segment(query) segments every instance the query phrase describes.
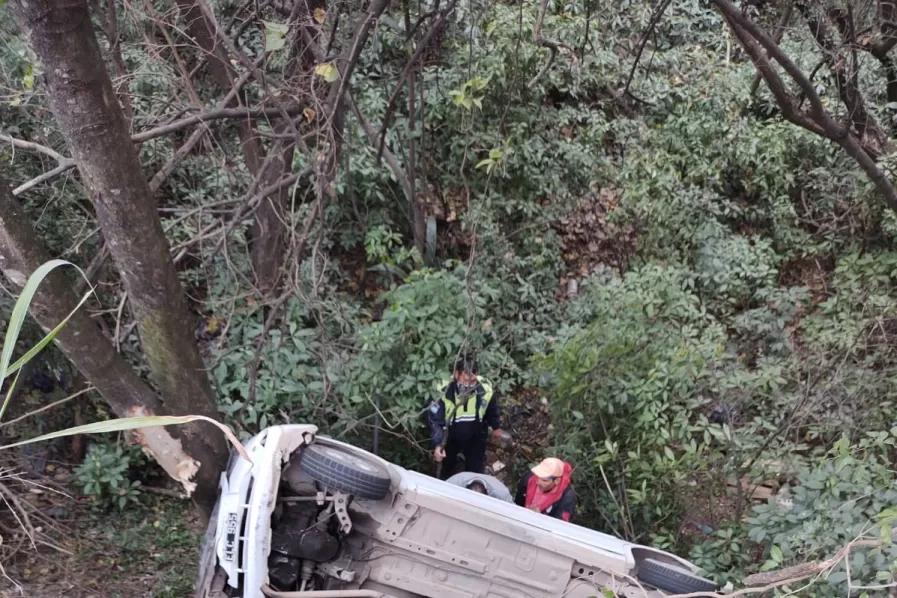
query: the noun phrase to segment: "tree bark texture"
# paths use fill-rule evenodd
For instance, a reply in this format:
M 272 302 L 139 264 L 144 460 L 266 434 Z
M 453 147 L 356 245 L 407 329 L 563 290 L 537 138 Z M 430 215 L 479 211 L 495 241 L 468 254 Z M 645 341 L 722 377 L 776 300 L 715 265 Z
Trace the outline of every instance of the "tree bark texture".
M 158 396 L 136 373 L 102 333 L 93 319 L 83 309 L 76 312 L 55 338 L 55 342 L 67 357 L 90 382 L 119 417 L 137 415 L 164 415 L 166 411 Z M 51 259 L 35 232 L 21 205 L 13 196 L 7 181 L 0 176 L 0 271 L 19 291 L 32 272 Z M 158 430 L 140 433 L 141 441 L 173 478 L 182 479 L 179 466 L 205 450 L 203 443 L 196 443 L 202 432 L 195 425 L 192 434 L 185 434 L 185 427 Z M 62 271 L 54 270 L 41 284 L 30 306 L 30 313 L 45 331 L 51 330 L 68 316 L 79 302 Z M 213 477 L 204 484 L 216 484 L 212 468 L 201 467 L 199 474 Z
M 174 415 L 196 414 L 217 418 L 216 402 L 195 340 L 193 323 L 155 204 L 110 81 L 89 16 L 86 0 L 17 0 L 12 3 L 14 13 L 44 68 L 43 80 L 52 111 L 68 143 L 89 192 L 103 235 L 119 270 L 138 324 L 142 347 L 152 373 L 152 379 L 161 392 L 167 412 Z M 215 498 L 218 472 L 227 460 L 226 441 L 208 425 L 206 434 L 198 434 L 198 427 L 187 430 L 194 457 L 202 464 L 197 502 L 208 507 Z

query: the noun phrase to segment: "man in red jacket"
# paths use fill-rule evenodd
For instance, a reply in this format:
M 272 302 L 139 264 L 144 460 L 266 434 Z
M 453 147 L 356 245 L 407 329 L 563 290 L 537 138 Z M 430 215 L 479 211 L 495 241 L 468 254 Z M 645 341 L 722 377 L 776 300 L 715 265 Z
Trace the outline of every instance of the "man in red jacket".
M 519 506 L 569 522 L 575 513 L 576 495 L 571 483 L 572 468 L 570 464 L 556 458 L 547 458 L 531 469 L 519 482 L 515 502 Z

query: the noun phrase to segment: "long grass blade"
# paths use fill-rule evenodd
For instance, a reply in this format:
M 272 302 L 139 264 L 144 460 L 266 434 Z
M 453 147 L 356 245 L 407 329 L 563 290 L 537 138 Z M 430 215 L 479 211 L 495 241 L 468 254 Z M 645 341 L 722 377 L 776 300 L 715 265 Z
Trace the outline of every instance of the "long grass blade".
M 56 259 L 46 262 L 31 274 L 14 306 L 7 329 L 0 357 L 0 382 L 6 379 L 13 371 L 17 371 L 53 339 L 60 329 L 71 317 L 74 312 L 81 307 L 93 291 L 89 291 L 65 320 L 45 336 L 43 340 L 34 347 L 10 368 L 10 363 L 12 355 L 33 298 L 39 286 L 50 272 L 58 267 L 68 265 L 76 268 L 87 281 L 86 276 L 81 268 L 65 260 Z M 6 409 L 10 394 L 7 396 L 0 411 L 0 419 Z
M 228 427 L 223 424 L 205 416 L 195 415 L 188 416 L 142 416 L 116 419 L 77 426 L 6 445 L 0 446 L 0 451 L 33 443 L 79 434 L 90 434 L 122 431 L 156 426 L 179 425 L 201 420 L 211 423 L 221 429 L 239 454 L 252 464 L 251 459 L 242 444 Z

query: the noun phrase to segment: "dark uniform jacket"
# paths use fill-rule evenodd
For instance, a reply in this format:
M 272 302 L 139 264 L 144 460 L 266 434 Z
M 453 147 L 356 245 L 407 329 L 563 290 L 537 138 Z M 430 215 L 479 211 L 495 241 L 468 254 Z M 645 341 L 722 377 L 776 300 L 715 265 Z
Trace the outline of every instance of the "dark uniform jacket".
M 446 429 L 453 440 L 463 443 L 470 440 L 485 438 L 489 427 L 500 430 L 500 410 L 498 397 L 491 384 L 482 378 L 478 378 L 478 385 L 465 397 L 459 393 L 457 382 L 453 379 L 441 386 L 442 398 L 433 401 L 428 411 L 428 425 L 430 429 L 433 448 L 442 445 Z

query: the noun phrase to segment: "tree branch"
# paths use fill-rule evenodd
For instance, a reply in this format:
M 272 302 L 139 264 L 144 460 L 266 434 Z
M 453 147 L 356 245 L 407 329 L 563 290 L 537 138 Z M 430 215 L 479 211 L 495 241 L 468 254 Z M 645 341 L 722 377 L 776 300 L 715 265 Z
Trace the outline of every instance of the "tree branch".
M 774 33 L 773 39 L 777 44 L 780 43 L 789 24 L 793 10 L 793 4 L 789 4 L 785 9 Z M 752 97 L 756 92 L 763 76 L 758 72 L 752 82 L 749 93 Z
M 0 141 L 9 143 L 15 148 L 41 153 L 50 157 L 60 163 L 70 159 L 64 156 L 63 156 L 51 148 L 32 142 L 19 139 L 0 133 Z
M 383 153 L 386 133 L 391 123 L 392 116 L 397 104 L 397 100 L 405 81 L 415 65 L 429 46 L 434 37 L 444 26 L 448 15 L 452 13 L 458 0 L 451 0 L 445 10 L 440 12 L 436 19 L 416 48 L 410 59 L 406 64 L 401 72 L 394 89 L 388 100 L 380 130 L 376 138 L 380 140 L 374 144 L 377 151 L 376 161 L 379 165 Z
M 744 15 L 728 0 L 709 0 L 720 11 L 735 35 L 756 64 L 781 108 L 786 119 L 835 142 L 861 167 L 882 195 L 888 206 L 897 211 L 897 189 L 875 162 L 868 151 L 849 128 L 836 121 L 824 107 L 810 80 L 770 38 L 763 30 Z M 761 50 L 760 46 L 781 66 L 798 85 L 811 104 L 811 112 L 807 114 L 797 108 L 777 74 Z
M 387 164 L 409 200 L 409 202 L 412 198 L 412 189 L 408 177 L 400 165 L 395 155 L 387 148 L 380 146 Z M 377 134 L 370 122 L 365 118 L 353 97 L 349 93 L 348 100 L 352 110 L 369 140 L 373 148 L 377 148 L 379 144 Z
M 60 154 L 51 148 L 36 143 L 14 138 L 8 135 L 0 134 L 0 141 L 9 143 L 15 148 L 41 153 L 50 157 L 57 161 L 57 167 L 34 178 L 26 182 L 12 190 L 13 196 L 18 196 L 43 183 L 52 179 L 73 168 L 77 165 L 75 161 Z
M 302 112 L 302 106 L 296 105 L 292 105 L 284 107 L 248 109 L 244 108 L 217 108 L 209 110 L 133 135 L 131 139 L 139 144 L 152 139 L 176 132 L 194 125 L 211 121 L 225 119 L 257 119 L 269 117 L 282 116 L 284 111 L 290 116 L 294 116 Z
M 70 159 L 65 159 L 60 161 L 57 167 L 38 176 L 20 185 L 12 190 L 13 196 L 18 196 L 45 182 L 49 181 L 64 173 L 78 166 L 75 161 Z
M 886 151 L 888 144 L 887 135 L 883 132 L 875 119 L 868 111 L 858 87 L 858 67 L 854 52 L 852 64 L 848 69 L 848 58 L 839 51 L 845 46 L 855 49 L 852 39 L 853 24 L 848 15 L 842 14 L 832 15 L 839 28 L 842 39 L 841 45 L 836 43 L 825 20 L 825 14 L 815 14 L 805 3 L 798 3 L 798 7 L 805 19 L 812 35 L 822 52 L 828 69 L 834 78 L 842 102 L 847 110 L 850 121 L 865 149 L 874 158 Z
M 738 8 L 728 0 L 710 0 L 711 4 L 717 7 L 730 23 L 736 24 L 743 29 L 760 44 L 770 57 L 776 61 L 797 84 L 810 102 L 815 119 L 820 126 L 840 129 L 837 134 L 842 135 L 846 134 L 846 130 L 830 118 L 812 84 L 800 69 L 759 26 L 744 16 Z
M 529 83 L 531 88 L 548 70 L 554 61 L 560 49 L 562 49 L 569 54 L 574 62 L 578 62 L 574 49 L 565 43 L 547 39 L 542 36 L 542 28 L 546 11 L 547 11 L 548 0 L 541 0 L 540 11 L 533 30 L 532 41 L 538 46 L 548 48 L 550 52 L 549 58 L 543 67 Z M 668 4 L 672 0 L 663 0 Z
M 625 95 L 628 91 L 634 77 L 635 72 L 639 64 L 648 40 L 667 7 L 671 4 L 671 0 L 663 0 L 652 14 L 648 24 L 639 41 L 634 62 L 631 68 L 622 93 Z M 541 27 L 541 17 L 536 26 Z M 545 69 L 550 65 L 550 60 Z M 544 8 L 545 2 L 542 3 Z
M 856 538 L 841 548 L 830 558 L 820 561 L 813 561 L 775 571 L 764 572 L 748 576 L 744 579 L 744 583 L 753 586 L 760 584 L 765 584 L 761 587 L 748 587 L 726 594 L 717 594 L 701 592 L 671 595 L 667 598 L 706 598 L 710 596 L 733 598 L 744 595 L 766 593 L 775 588 L 805 580 L 831 570 L 843 561 L 849 570 L 849 558 L 851 550 L 860 547 L 877 548 L 886 544 L 882 539 Z M 891 530 L 891 537 L 897 535 L 897 528 Z
M 343 113 L 345 108 L 344 99 L 351 77 L 372 29 L 376 24 L 379 18 L 389 4 L 389 0 L 372 0 L 366 13 L 362 18 L 358 25 L 350 47 L 349 56 L 345 59 L 346 65 L 340 69 L 340 81 L 329 112 L 329 120 L 331 127 L 333 148 L 326 169 L 327 176 L 329 176 L 338 159 L 344 121 Z

